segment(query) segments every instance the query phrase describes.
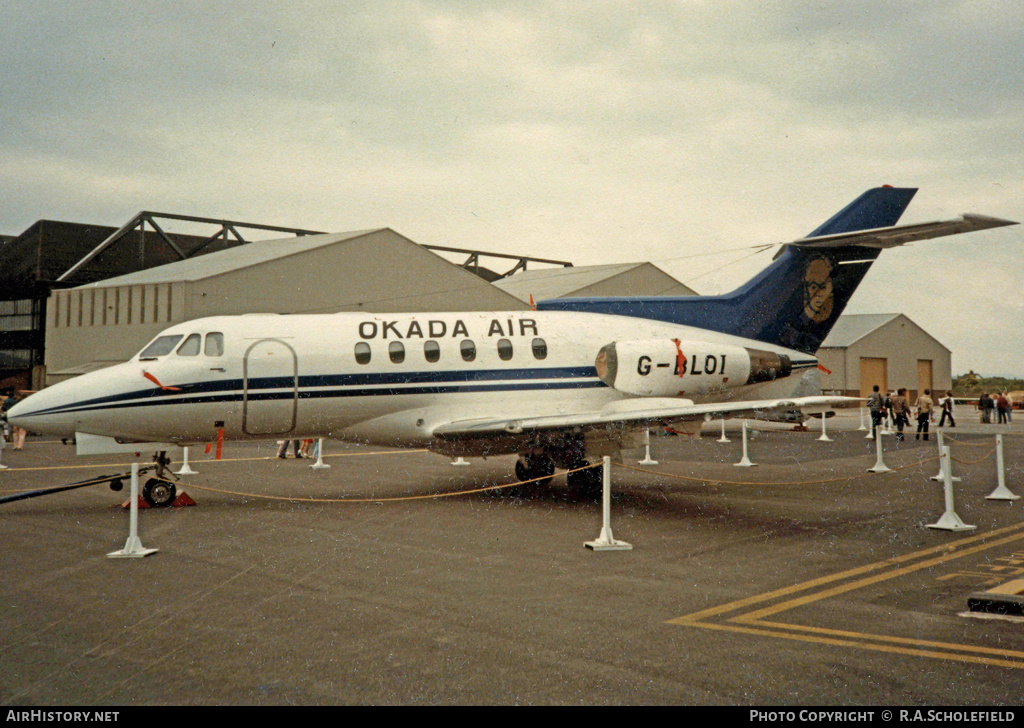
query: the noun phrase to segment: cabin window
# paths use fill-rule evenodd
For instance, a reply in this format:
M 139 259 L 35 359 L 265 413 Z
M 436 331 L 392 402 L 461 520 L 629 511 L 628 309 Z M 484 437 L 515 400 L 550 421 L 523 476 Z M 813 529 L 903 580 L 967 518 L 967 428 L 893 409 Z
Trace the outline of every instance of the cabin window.
M 201 339 L 200 334 L 190 334 L 178 348 L 176 352 L 177 356 L 196 356 L 200 353 Z
M 511 359 L 513 355 L 513 347 L 511 341 L 507 339 L 500 339 L 497 343 L 497 349 L 499 357 L 502 361 L 507 361 Z
M 532 342 L 532 349 L 534 357 L 539 360 L 547 358 L 547 346 L 545 340 L 540 338 L 534 338 Z
M 152 359 L 169 354 L 183 337 L 183 335 L 170 335 L 166 336 L 160 336 L 147 346 L 139 355 L 140 360 L 147 359 Z
M 355 355 L 355 359 L 358 364 L 364 365 L 369 363 L 371 359 L 371 350 L 369 345 L 365 342 L 358 342 L 355 346 L 354 351 Z
M 389 343 L 389 354 L 391 362 L 398 364 L 403 362 L 405 358 L 405 349 L 402 343 L 397 341 Z
M 424 343 L 424 355 L 427 362 L 437 362 L 440 357 L 440 348 L 438 343 L 433 340 L 429 340 Z
M 211 332 L 206 335 L 204 353 L 207 356 L 222 356 L 224 352 L 224 337 L 223 333 L 217 332 Z
M 460 343 L 460 352 L 463 360 L 468 362 L 474 360 L 476 356 L 476 347 L 474 341 L 466 339 Z

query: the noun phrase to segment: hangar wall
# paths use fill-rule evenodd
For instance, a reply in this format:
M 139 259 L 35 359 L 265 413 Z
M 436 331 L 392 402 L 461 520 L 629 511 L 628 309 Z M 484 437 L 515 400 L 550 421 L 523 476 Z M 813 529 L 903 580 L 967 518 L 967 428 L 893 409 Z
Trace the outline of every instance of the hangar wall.
M 46 332 L 48 384 L 109 364 L 126 361 L 162 330 L 176 323 L 206 316 L 260 312 L 283 313 L 331 313 L 341 311 L 524 310 L 528 305 L 387 228 L 363 233 L 310 236 L 297 240 L 253 242 L 239 248 L 179 262 L 72 289 L 54 291 L 49 300 Z M 258 252 L 276 243 L 288 253 L 260 261 Z
M 861 377 L 863 360 L 882 360 L 883 381 L 878 381 L 879 386 L 890 391 L 905 387 L 912 403 L 924 388 L 942 392 L 952 388 L 951 351 L 903 314 L 892 314 L 887 320 L 856 339 L 830 346 L 829 338 L 818 352 L 819 362 L 832 373 L 822 377 L 823 390 L 856 397 L 867 397 L 874 381 L 862 381 Z M 873 371 L 870 365 L 865 371 Z

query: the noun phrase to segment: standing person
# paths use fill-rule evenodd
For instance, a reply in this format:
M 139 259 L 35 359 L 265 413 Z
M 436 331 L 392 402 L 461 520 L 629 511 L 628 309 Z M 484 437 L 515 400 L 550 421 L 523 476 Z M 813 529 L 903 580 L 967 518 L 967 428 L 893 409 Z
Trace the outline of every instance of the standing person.
M 24 428 L 16 426 L 12 426 L 12 439 L 14 443 L 13 450 L 23 450 L 27 432 Z M 13 389 L 8 391 L 7 395 L 1 407 L 5 413 L 21 399 Z
M 919 396 L 915 405 L 917 412 L 918 427 L 915 436 L 915 440 L 923 438 L 926 442 L 929 438 L 929 427 L 933 405 L 929 389 L 925 389 L 923 395 Z
M 313 439 L 303 439 L 301 443 L 300 453 L 300 457 L 309 458 L 309 449 L 312 445 L 314 441 Z
M 867 406 L 870 413 L 872 426 L 871 433 L 871 437 L 875 438 L 877 433 L 877 429 L 880 425 L 885 415 L 885 401 L 880 392 L 879 385 L 874 385 L 872 393 L 867 400 Z
M 942 411 L 942 415 L 938 426 L 943 427 L 948 416 L 950 423 L 950 427 L 956 427 L 955 421 L 953 415 L 953 394 L 950 390 L 944 399 L 940 401 Z
M 3 399 L 0 403 L 0 437 L 3 441 L 0 446 L 7 442 L 10 436 L 10 426 L 7 420 L 6 412 L 14 404 L 14 400 L 10 396 L 10 392 L 0 395 Z
M 282 441 L 276 456 L 282 459 L 286 459 L 286 453 L 289 443 L 293 444 L 294 456 L 296 458 L 302 458 L 300 451 L 301 444 L 299 440 L 286 440 L 288 439 Z
M 1007 411 L 1009 407 L 1009 400 L 1005 391 L 996 397 L 996 404 L 998 415 L 998 424 L 1007 424 Z
M 985 397 L 985 423 L 993 423 L 993 416 L 996 404 L 995 397 L 989 396 L 986 392 Z
M 910 406 L 905 394 L 906 388 L 899 388 L 895 397 L 891 398 L 892 413 L 897 429 L 896 442 L 902 442 L 904 438 L 903 431 L 904 426 L 909 425 L 909 414 Z

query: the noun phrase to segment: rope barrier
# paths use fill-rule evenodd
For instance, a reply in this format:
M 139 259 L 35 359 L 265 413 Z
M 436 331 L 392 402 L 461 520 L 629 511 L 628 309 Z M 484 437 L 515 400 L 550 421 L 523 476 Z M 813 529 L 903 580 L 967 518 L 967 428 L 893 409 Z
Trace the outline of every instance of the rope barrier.
M 947 442 L 955 443 L 970 447 L 986 447 L 988 443 L 980 442 L 970 442 L 949 437 L 947 437 Z
M 997 447 L 992 447 L 987 454 L 986 454 L 980 459 L 971 461 L 954 458 L 950 457 L 952 461 L 963 465 L 972 465 L 977 464 L 983 462 L 993 455 L 996 451 Z
M 528 480 L 458 491 L 411 496 L 397 496 L 373 498 L 339 498 L 335 499 L 313 498 L 294 496 L 277 496 L 256 494 L 204 486 L 189 482 L 186 487 L 206 491 L 249 498 L 282 501 L 317 503 L 343 503 L 347 504 L 399 502 L 421 500 L 428 500 L 468 495 L 522 486 L 554 477 L 553 475 L 546 475 Z M 561 474 L 567 475 L 585 470 L 603 467 L 601 463 L 597 463 L 565 471 Z M 160 478 L 166 482 L 176 483 L 165 478 Z
M 187 483 L 188 488 L 248 498 L 297 502 L 320 503 L 379 503 L 437 499 L 468 495 L 517 487 L 549 479 L 555 475 L 547 475 L 527 480 L 451 492 L 409 496 L 345 498 L 312 498 L 296 496 L 270 496 L 205 486 L 192 482 Z M 642 473 L 685 481 L 738 486 L 764 485 L 769 482 L 773 485 L 790 486 L 820 485 L 854 480 L 869 477 L 873 473 L 858 473 L 853 475 L 827 479 L 796 481 L 733 481 L 716 478 L 690 476 L 638 467 L 617 461 L 614 466 Z M 428 451 L 424 449 L 338 453 L 323 457 L 345 457 L 421 453 Z M 981 443 L 971 443 L 958 440 L 950 440 L 959 444 L 977 447 L 990 447 L 989 451 L 979 460 L 950 459 L 962 465 L 975 465 L 985 461 L 996 452 L 996 447 Z M 940 460 L 940 456 L 933 456 L 904 466 L 890 469 L 895 472 L 921 467 L 930 462 Z M 263 461 L 274 458 L 264 456 L 253 458 L 241 458 L 198 461 L 205 463 Z M 601 467 L 601 463 L 564 471 L 563 475 Z M 14 493 L 31 492 L 24 489 L 0 489 L 0 493 Z M 59 467 L 20 468 L 17 470 L 40 470 L 63 469 Z M 85 484 L 97 484 L 109 481 L 109 477 L 90 481 Z M 62 466 L 70 469 L 98 466 Z M 176 483 L 181 482 L 162 478 L 165 482 Z
M 780 482 L 776 481 L 732 481 L 715 478 L 687 476 L 635 467 L 624 463 L 615 463 L 624 468 L 640 472 L 695 482 L 707 482 L 725 485 L 734 485 L 743 486 L 772 484 L 770 485 L 795 486 L 825 484 L 854 480 L 859 478 L 872 477 L 872 473 L 861 473 L 854 475 L 822 480 Z M 929 462 L 939 460 L 938 455 L 898 468 L 892 468 L 890 472 L 895 472 L 920 467 Z

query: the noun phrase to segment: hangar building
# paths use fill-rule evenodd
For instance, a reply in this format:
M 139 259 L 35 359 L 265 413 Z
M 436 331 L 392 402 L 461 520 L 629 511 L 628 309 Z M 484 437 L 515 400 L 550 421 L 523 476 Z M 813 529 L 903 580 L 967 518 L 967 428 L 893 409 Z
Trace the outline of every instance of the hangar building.
M 529 308 L 522 301 L 388 228 L 374 230 L 259 241 L 53 293 L 47 311 L 47 384 L 128 359 L 164 328 L 180 322 L 207 316 L 252 313 L 331 313 L 341 311 L 520 310 Z
M 47 305 L 52 290 L 85 284 L 195 256 L 211 253 L 247 242 L 239 231 L 257 230 L 302 235 L 313 231 L 143 211 L 119 229 L 105 226 L 40 219 L 18 236 L 0 236 L 0 388 L 37 389 L 44 385 L 46 339 Z M 219 230 L 210 236 L 165 232 L 161 226 L 168 219 L 202 226 L 215 225 Z
M 857 397 L 867 397 L 876 383 L 883 392 L 906 386 L 911 403 L 925 389 L 944 392 L 952 388 L 951 351 L 903 314 L 862 314 L 841 316 L 817 353 L 820 364 L 831 372 L 821 377 L 824 392 Z
M 539 301 L 553 298 L 603 296 L 682 296 L 697 295 L 694 291 L 650 263 L 631 263 L 629 264 L 585 266 L 529 270 L 495 281 L 494 285 L 524 301 Z

